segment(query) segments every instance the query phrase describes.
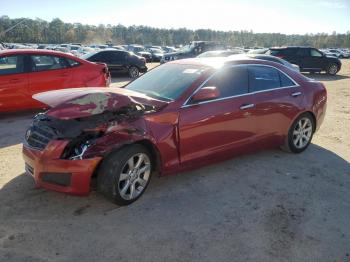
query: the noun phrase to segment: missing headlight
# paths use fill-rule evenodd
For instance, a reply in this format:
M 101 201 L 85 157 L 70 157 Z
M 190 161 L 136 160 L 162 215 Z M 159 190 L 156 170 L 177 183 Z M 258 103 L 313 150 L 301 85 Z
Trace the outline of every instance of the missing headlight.
M 94 133 L 88 132 L 90 133 L 83 133 L 78 137 L 72 140 L 66 147 L 62 154 L 61 158 L 65 159 L 74 160 L 79 160 L 84 159 L 84 156 L 87 150 L 94 142 L 97 138 L 101 137 L 103 133 L 102 132 L 98 132 Z

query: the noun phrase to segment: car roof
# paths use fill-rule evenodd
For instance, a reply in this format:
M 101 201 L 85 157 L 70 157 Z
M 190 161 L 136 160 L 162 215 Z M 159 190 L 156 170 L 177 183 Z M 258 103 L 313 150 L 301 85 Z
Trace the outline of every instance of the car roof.
M 5 50 L 1 50 L 0 53 L 2 55 L 22 54 L 37 54 L 58 55 L 62 55 L 67 56 L 67 54 L 59 51 L 50 50 L 42 49 L 7 49 Z M 75 57 L 73 55 L 69 55 L 68 53 L 68 57 L 69 56 Z
M 8 49 L 4 50 L 0 50 L 0 56 L 7 55 L 23 55 L 27 54 L 42 55 L 58 55 L 65 58 L 70 59 L 77 61 L 81 63 L 85 63 L 88 62 L 73 55 L 73 54 L 61 52 L 61 51 L 48 50 L 44 49 Z
M 291 48 L 313 48 L 309 46 L 282 46 L 280 47 L 272 47 L 268 49 L 273 50 L 286 49 Z
M 214 69 L 229 65 L 250 64 L 259 64 L 271 66 L 278 68 L 280 68 L 282 65 L 278 63 L 266 60 L 258 59 L 256 59 L 249 57 L 238 56 L 237 57 L 233 56 L 225 57 L 203 58 L 191 58 L 187 59 L 175 60 L 168 63 L 173 64 L 180 64 L 187 65 L 202 66 L 214 68 Z

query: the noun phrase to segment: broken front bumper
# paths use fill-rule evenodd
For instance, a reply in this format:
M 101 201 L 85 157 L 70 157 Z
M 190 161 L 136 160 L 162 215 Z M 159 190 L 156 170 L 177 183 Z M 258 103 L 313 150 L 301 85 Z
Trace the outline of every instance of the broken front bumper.
M 102 158 L 101 157 L 97 157 L 89 159 L 77 160 L 71 160 L 59 159 L 68 141 L 58 141 L 52 140 L 43 151 L 37 150 L 32 148 L 27 145 L 23 145 L 23 156 L 25 163 L 26 172 L 34 178 L 36 186 L 55 191 L 76 195 L 87 195 L 90 191 L 90 187 L 91 177 Z

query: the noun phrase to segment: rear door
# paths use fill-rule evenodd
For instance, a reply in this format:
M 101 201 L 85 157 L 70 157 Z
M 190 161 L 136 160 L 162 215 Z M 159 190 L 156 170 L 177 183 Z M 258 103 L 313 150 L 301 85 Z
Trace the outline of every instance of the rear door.
M 0 59 L 0 111 L 7 111 L 26 108 L 30 105 L 31 98 L 28 94 L 28 75 L 25 70 L 25 55 L 12 55 L 10 56 L 1 56 Z
M 64 57 L 57 56 L 51 55 L 41 55 L 33 54 L 29 56 L 31 65 L 30 69 L 29 86 L 29 91 L 30 95 L 51 90 L 61 89 L 66 88 L 76 87 L 72 81 L 72 77 L 73 77 L 70 65 Z
M 248 67 L 249 77 L 249 92 L 253 93 L 254 104 L 255 106 L 253 112 L 252 118 L 255 124 L 257 137 L 259 141 L 274 144 L 280 144 L 291 124 L 292 120 L 300 112 L 302 103 L 302 91 L 301 87 L 285 74 L 281 71 L 271 66 L 257 65 L 251 65 Z
M 247 70 L 244 66 L 225 68 L 215 74 L 212 78 L 205 83 L 202 87 L 215 86 L 220 90 L 221 95 L 219 99 L 206 101 L 199 103 L 192 103 L 190 99 L 185 106 L 181 108 L 179 122 L 180 150 L 181 160 L 182 164 L 191 164 L 192 160 L 214 157 L 220 157 L 228 151 L 250 143 L 255 135 L 254 130 L 254 124 L 251 120 L 252 96 L 248 94 L 248 75 Z
M 117 72 L 123 71 L 124 70 L 124 66 L 126 61 L 126 53 L 122 51 L 110 51 L 112 52 L 108 52 L 110 56 L 110 61 L 109 68 Z

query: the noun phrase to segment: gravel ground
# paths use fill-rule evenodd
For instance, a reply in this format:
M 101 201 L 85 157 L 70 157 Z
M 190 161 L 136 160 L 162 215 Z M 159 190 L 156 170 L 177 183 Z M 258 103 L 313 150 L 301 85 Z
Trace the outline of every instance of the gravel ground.
M 350 60 L 343 60 L 343 68 L 338 76 L 315 75 L 311 76 L 324 82 L 328 90 L 329 99 L 327 116 L 323 125 L 314 138 L 312 146 L 302 154 L 294 155 L 275 150 L 247 155 L 194 171 L 162 178 L 154 177 L 147 191 L 140 200 L 127 207 L 116 207 L 94 192 L 88 197 L 74 197 L 34 188 L 33 180 L 24 174 L 24 165 L 21 155 L 21 140 L 34 112 L 8 115 L 0 117 L 0 261 L 217 261 L 350 261 L 350 102 Z M 127 82 L 127 77 L 113 80 L 113 85 L 120 85 Z

